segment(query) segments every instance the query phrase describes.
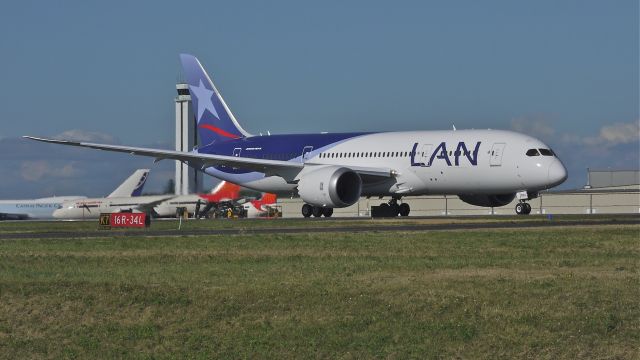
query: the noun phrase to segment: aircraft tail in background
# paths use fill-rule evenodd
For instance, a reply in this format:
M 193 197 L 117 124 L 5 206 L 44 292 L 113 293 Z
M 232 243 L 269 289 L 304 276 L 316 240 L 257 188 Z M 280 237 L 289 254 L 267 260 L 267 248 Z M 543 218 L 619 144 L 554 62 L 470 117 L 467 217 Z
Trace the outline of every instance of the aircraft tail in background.
M 196 57 L 188 54 L 181 54 L 180 57 L 184 75 L 188 83 L 197 123 L 200 142 L 202 146 L 210 144 L 217 141 L 222 141 L 236 139 L 251 136 L 239 124 L 226 104 L 210 78 Z
M 211 203 L 215 203 L 223 201 L 227 201 L 236 200 L 240 198 L 240 186 L 226 181 L 221 181 L 217 186 L 213 188 L 210 194 L 201 194 L 200 197 L 206 200 Z
M 144 186 L 148 177 L 149 169 L 138 169 L 128 178 L 110 194 L 106 197 L 112 198 L 115 197 L 121 197 L 140 196 L 142 192 Z
M 273 205 L 275 204 L 277 200 L 277 196 L 275 194 L 269 193 L 263 193 L 262 197 L 258 200 L 254 200 L 254 204 L 260 206 L 266 206 Z

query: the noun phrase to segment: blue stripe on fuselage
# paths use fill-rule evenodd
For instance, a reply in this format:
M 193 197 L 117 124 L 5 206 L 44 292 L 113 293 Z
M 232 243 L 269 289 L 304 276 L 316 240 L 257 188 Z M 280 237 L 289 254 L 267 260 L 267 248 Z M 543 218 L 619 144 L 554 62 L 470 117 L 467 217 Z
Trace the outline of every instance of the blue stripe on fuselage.
M 239 156 L 247 158 L 263 159 L 287 161 L 301 161 L 302 152 L 307 147 L 313 147 L 312 157 L 316 154 L 318 149 L 323 148 L 323 151 L 337 144 L 353 138 L 373 133 L 328 133 L 324 134 L 307 134 L 256 136 L 213 143 L 197 150 L 201 153 L 230 156 L 234 156 L 234 151 L 240 150 Z M 230 174 L 240 174 L 255 173 L 254 171 L 242 169 L 236 169 L 226 166 L 217 166 L 215 171 Z

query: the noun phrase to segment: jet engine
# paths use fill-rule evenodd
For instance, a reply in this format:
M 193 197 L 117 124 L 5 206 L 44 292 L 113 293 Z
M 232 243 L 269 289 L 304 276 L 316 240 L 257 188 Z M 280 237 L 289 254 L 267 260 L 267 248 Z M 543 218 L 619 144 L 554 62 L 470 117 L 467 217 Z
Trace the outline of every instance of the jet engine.
M 347 168 L 335 166 L 328 166 L 301 174 L 298 184 L 298 193 L 301 199 L 310 205 L 334 208 L 347 207 L 357 202 L 361 196 L 362 186 L 362 182 L 360 176 L 355 172 Z
M 481 194 L 464 194 L 458 195 L 461 200 L 466 203 L 477 206 L 488 207 L 499 207 L 504 206 L 512 202 L 516 195 L 515 193 L 511 194 L 497 194 L 493 195 Z

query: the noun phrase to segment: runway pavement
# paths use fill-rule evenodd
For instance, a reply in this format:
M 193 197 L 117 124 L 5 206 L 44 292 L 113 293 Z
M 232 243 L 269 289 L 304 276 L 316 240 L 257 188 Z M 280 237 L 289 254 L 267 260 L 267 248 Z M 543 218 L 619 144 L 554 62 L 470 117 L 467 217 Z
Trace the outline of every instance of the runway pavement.
M 519 229 L 613 225 L 640 225 L 640 216 L 625 216 L 620 218 L 565 220 L 561 221 L 547 220 L 514 220 L 474 222 L 429 223 L 417 224 L 404 224 L 400 222 L 389 224 L 372 224 L 368 222 L 357 224 L 322 226 L 322 222 L 334 219 L 321 219 L 305 220 L 301 219 L 299 224 L 285 226 L 253 227 L 247 227 L 242 222 L 238 222 L 238 228 L 212 229 L 156 230 L 152 229 L 122 230 L 68 231 L 45 231 L 0 233 L 0 240 L 19 239 L 63 239 L 123 237 L 151 237 L 184 236 L 223 235 L 270 234 L 297 234 L 331 232 L 336 233 L 431 231 L 473 230 L 488 229 Z

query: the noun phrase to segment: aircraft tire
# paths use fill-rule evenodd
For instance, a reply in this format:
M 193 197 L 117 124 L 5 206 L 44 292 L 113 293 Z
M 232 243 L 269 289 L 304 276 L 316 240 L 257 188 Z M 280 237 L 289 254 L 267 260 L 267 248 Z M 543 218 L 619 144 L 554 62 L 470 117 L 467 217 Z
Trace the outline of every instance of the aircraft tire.
M 410 207 L 408 203 L 403 203 L 399 205 L 399 212 L 400 216 L 408 216 L 410 212 Z
M 515 211 L 517 215 L 524 215 L 524 210 L 525 208 L 523 204 L 523 203 L 518 202 L 515 207 Z
M 323 213 L 323 208 L 321 207 L 314 206 L 312 209 L 312 213 L 314 217 L 321 217 Z
M 332 208 L 328 208 L 328 207 L 323 209 L 323 215 L 328 218 L 332 216 L 334 209 Z
M 302 214 L 305 218 L 309 218 L 312 214 L 312 210 L 313 210 L 312 206 L 308 204 L 304 204 L 302 207 Z
M 524 208 L 524 213 L 525 215 L 529 215 L 530 214 L 532 209 L 530 204 L 528 203 L 524 203 L 525 209 Z

